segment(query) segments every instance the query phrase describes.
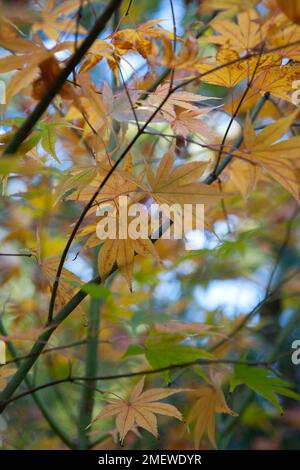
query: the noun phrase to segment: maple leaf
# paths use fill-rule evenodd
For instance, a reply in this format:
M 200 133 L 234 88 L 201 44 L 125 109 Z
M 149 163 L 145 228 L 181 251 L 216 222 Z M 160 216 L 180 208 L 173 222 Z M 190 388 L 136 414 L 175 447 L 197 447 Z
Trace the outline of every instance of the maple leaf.
M 299 50 L 299 45 L 295 42 L 300 40 L 300 29 L 299 25 L 294 24 L 290 24 L 289 20 L 283 15 L 279 14 L 274 20 L 276 26 L 268 38 L 268 44 L 270 48 L 277 48 L 280 52 L 280 46 L 285 46 L 290 43 L 296 43 L 290 47 L 284 47 L 284 56 L 295 60 L 299 60 L 300 55 Z
M 78 9 L 78 0 L 67 0 L 55 6 L 55 0 L 47 0 L 45 3 L 38 21 L 34 21 L 32 28 L 32 34 L 41 31 L 53 40 L 58 41 L 62 32 L 67 32 L 70 34 L 76 34 L 86 34 L 86 29 L 78 23 L 76 16 L 72 18 L 66 16 Z
M 205 13 L 217 10 L 226 10 L 226 16 L 235 16 L 238 12 L 247 10 L 251 8 L 255 7 L 259 0 L 242 0 L 244 1 L 238 0 L 204 0 L 201 4 L 201 11 Z
M 147 162 L 146 165 L 146 172 L 151 190 L 150 194 L 159 203 L 200 204 L 219 198 L 221 193 L 216 189 L 210 186 L 204 184 L 198 181 L 203 174 L 208 162 L 193 162 L 182 165 L 174 169 L 174 148 L 172 147 L 163 158 L 158 167 L 155 175 Z
M 5 72 L 17 70 L 17 72 L 12 76 L 7 85 L 6 96 L 6 101 L 9 102 L 12 97 L 32 83 L 33 83 L 35 78 L 40 79 L 38 78 L 40 71 L 42 75 L 39 82 L 35 83 L 37 100 L 45 92 L 46 88 L 58 75 L 59 69 L 58 63 L 54 56 L 54 53 L 65 50 L 70 50 L 74 43 L 68 42 L 63 42 L 48 50 L 43 44 L 36 44 L 31 41 L 26 40 L 27 46 L 22 41 L 22 46 L 17 47 L 17 52 L 21 52 L 20 54 L 12 55 L 0 59 L 0 72 Z M 42 81 L 43 87 L 41 90 L 37 85 Z M 68 84 L 64 84 L 63 90 L 70 88 Z M 53 74 L 53 69 L 56 72 Z M 46 76 L 49 79 L 45 80 Z
M 205 100 L 210 99 L 209 97 L 195 94 L 190 92 L 182 91 L 176 91 L 171 94 L 166 102 L 161 106 L 162 103 L 168 94 L 170 89 L 170 85 L 168 82 L 161 85 L 156 88 L 155 92 L 151 93 L 146 102 L 148 104 L 154 109 L 160 107 L 160 112 L 165 118 L 176 117 L 176 107 L 191 111 L 198 111 L 199 109 L 195 104 Z
M 230 392 L 233 392 L 238 385 L 243 384 L 247 385 L 251 389 L 262 396 L 274 405 L 280 413 L 284 413 L 278 399 L 278 395 L 281 395 L 295 399 L 298 401 L 300 400 L 300 395 L 293 390 L 294 385 L 282 378 L 272 376 L 269 370 L 257 367 L 249 367 L 245 365 L 236 364 L 234 370 L 234 374 L 230 381 Z
M 199 43 L 193 36 L 189 36 L 184 39 L 183 44 L 178 54 L 175 54 L 173 45 L 170 41 L 165 38 L 162 38 L 162 56 L 160 60 L 160 64 L 173 69 L 179 69 L 192 70 L 197 63 L 199 59 Z
M 79 74 L 87 71 L 94 67 L 97 64 L 104 58 L 108 60 L 110 65 L 117 64 L 119 63 L 120 58 L 117 54 L 113 45 L 104 40 L 97 39 L 93 44 L 88 53 L 86 54 L 84 62 L 80 69 Z
M 150 255 L 159 261 L 159 257 L 153 244 L 150 239 L 145 239 L 139 238 L 135 240 L 128 237 L 127 239 L 114 239 L 116 240 L 107 239 L 103 244 L 99 253 L 98 262 L 99 273 L 102 281 L 106 279 L 110 273 L 115 263 L 116 263 L 122 275 L 123 275 L 127 282 L 131 291 L 132 291 L 132 274 L 134 263 L 134 259 L 135 253 L 142 256 L 146 256 Z
M 94 422 L 107 417 L 116 416 L 116 425 L 122 445 L 127 434 L 134 425 L 138 426 L 148 431 L 156 437 L 158 437 L 157 419 L 155 415 L 157 414 L 174 417 L 182 421 L 182 415 L 175 406 L 160 402 L 160 400 L 181 392 L 188 391 L 185 389 L 171 389 L 157 388 L 149 389 L 143 392 L 145 378 L 143 377 L 135 386 L 131 392 L 128 399 L 115 398 L 104 400 L 108 403 L 100 412 L 93 421 Z
M 132 201 L 134 197 L 134 194 L 142 183 L 132 175 L 132 158 L 130 152 L 126 157 L 122 166 L 122 170 L 116 169 L 100 192 L 97 198 L 97 203 L 106 202 L 115 202 L 122 195 L 128 195 Z M 104 178 L 110 170 L 110 164 L 105 160 L 100 160 L 92 171 L 90 176 L 95 178 L 88 180 L 85 179 L 87 169 L 83 169 L 83 173 L 78 176 L 84 176 L 84 181 L 89 183 L 82 187 L 81 183 L 79 189 L 68 198 L 83 201 L 89 201 L 92 196 L 100 185 Z M 78 171 L 75 170 L 74 175 L 74 180 L 73 182 L 75 188 L 77 184 Z M 70 189 L 69 184 L 67 189 Z
M 170 85 L 168 82 L 158 86 L 155 92 L 151 93 L 147 99 L 145 104 L 141 105 L 140 102 L 136 114 L 145 120 L 150 118 L 154 109 L 159 109 L 157 115 L 152 122 L 166 122 L 170 124 L 175 133 L 179 134 L 185 137 L 191 132 L 198 133 L 208 140 L 213 140 L 215 136 L 212 130 L 201 118 L 215 108 L 209 107 L 204 107 L 200 108 L 196 105 L 202 101 L 211 99 L 210 97 L 198 95 L 190 92 L 182 91 L 177 91 L 171 94 L 165 102 L 165 100 L 169 93 Z
M 216 55 L 216 64 L 206 63 L 199 63 L 197 66 L 197 71 L 201 74 L 207 74 L 201 79 L 204 81 L 211 84 L 233 88 L 246 78 L 250 77 L 252 67 L 254 66 L 254 61 L 257 62 L 257 59 L 252 59 L 240 61 L 240 57 L 238 52 L 225 47 L 219 49 Z M 222 68 L 215 70 L 218 66 L 222 66 Z
M 109 36 L 111 43 L 101 40 L 96 40 L 91 49 L 86 55 L 86 59 L 80 70 L 81 73 L 89 70 L 97 64 L 104 58 L 106 58 L 110 67 L 118 80 L 118 71 L 121 57 L 129 52 L 137 52 L 150 63 L 154 60 L 154 57 L 158 54 L 158 50 L 154 41 L 158 39 L 162 40 L 166 43 L 171 44 L 171 39 L 173 38 L 173 34 L 162 28 L 157 27 L 161 20 L 151 20 L 139 26 L 137 29 L 125 29 L 117 31 Z
M 244 134 L 244 144 L 232 154 L 243 161 L 233 163 L 231 170 L 231 176 L 239 189 L 245 194 L 251 189 L 262 175 L 263 170 L 267 173 L 281 185 L 291 193 L 295 199 L 299 202 L 299 173 L 293 160 L 299 158 L 300 135 L 284 140 L 278 141 L 288 130 L 295 118 L 295 112 L 292 115 L 278 120 L 265 128 L 257 135 L 252 127 L 249 116 L 247 116 Z M 237 173 L 246 162 L 250 163 L 247 170 L 242 170 L 238 178 Z
M 103 242 L 98 258 L 98 264 L 99 272 L 102 282 L 104 282 L 116 263 L 121 273 L 125 278 L 131 290 L 132 272 L 134 264 L 134 258 L 135 254 L 142 256 L 150 256 L 159 261 L 159 257 L 153 244 L 150 239 L 141 237 L 136 239 L 131 237 L 128 228 L 132 219 L 130 216 L 130 206 L 135 203 L 144 198 L 146 191 L 138 191 L 138 189 L 146 189 L 139 178 L 132 175 L 132 160 L 130 152 L 124 162 L 121 170 L 116 169 L 99 194 L 97 198 L 97 204 L 90 212 L 94 212 L 100 207 L 109 209 L 113 206 L 115 211 L 112 216 L 116 225 L 115 239 L 105 237 L 104 241 L 97 229 L 97 225 L 101 221 L 101 217 L 95 222 L 89 224 L 82 229 L 79 234 L 81 238 L 87 235 L 90 237 L 83 247 L 86 249 L 98 245 Z M 73 186 L 78 185 L 78 191 L 74 192 L 69 198 L 88 202 L 99 186 L 110 169 L 109 164 L 105 161 L 100 161 L 97 167 L 96 177 L 81 189 L 82 181 L 78 181 L 78 177 L 84 181 L 92 176 L 90 171 L 85 170 L 75 174 L 71 182 Z M 119 196 L 128 197 L 127 216 L 125 222 L 120 216 L 120 203 Z M 120 235 L 120 224 L 122 232 L 127 234 L 127 239 Z M 71 186 L 63 184 L 63 192 Z
M 236 417 L 238 415 L 228 407 L 222 389 L 214 385 L 201 385 L 195 393 L 196 400 L 190 411 L 187 419 L 189 423 L 194 423 L 194 437 L 195 447 L 198 448 L 205 433 L 207 433 L 208 438 L 212 445 L 216 448 L 215 434 L 216 420 L 215 413 L 226 413 Z
M 153 52 L 153 39 L 167 39 L 165 38 L 173 39 L 173 34 L 162 28 L 157 27 L 161 20 L 150 20 L 135 29 L 126 29 L 115 32 L 110 37 L 115 48 L 117 54 L 123 55 L 131 51 L 140 52 L 138 53 L 147 60 L 149 59 L 149 55 Z
M 216 20 L 212 22 L 212 27 L 218 35 L 209 36 L 204 39 L 207 41 L 224 46 L 237 51 L 237 52 L 241 52 L 245 50 L 253 49 L 259 45 L 264 39 L 266 37 L 267 29 L 261 27 L 257 20 L 259 19 L 259 14 L 254 10 L 249 10 L 239 14 L 237 17 L 237 24 L 228 20 Z
M 256 76 L 252 83 L 251 92 L 259 93 L 264 92 L 268 92 L 274 96 L 287 101 L 290 102 L 292 101 L 290 90 L 293 90 L 293 82 L 299 77 L 300 69 L 299 64 L 293 63 L 282 65 L 280 56 L 268 56 L 263 56 L 263 60 L 268 59 L 265 63 L 258 67 Z M 271 61 L 268 65 L 267 61 Z
M 282 11 L 287 15 L 289 19 L 298 24 L 300 24 L 300 1 L 298 0 L 277 0 L 277 3 Z
M 154 369 L 158 369 L 183 363 L 197 361 L 202 359 L 211 360 L 215 357 L 210 353 L 198 347 L 189 346 L 185 344 L 181 344 L 183 340 L 187 338 L 188 335 L 183 333 L 185 333 L 183 324 L 183 331 L 173 334 L 165 333 L 156 328 L 152 330 L 149 336 L 145 342 L 145 346 L 137 345 L 131 345 L 125 353 L 125 357 L 144 354 L 151 367 Z M 163 379 L 168 383 L 170 382 L 170 370 L 165 370 L 160 373 Z M 161 332 L 159 336 L 157 336 L 157 332 Z

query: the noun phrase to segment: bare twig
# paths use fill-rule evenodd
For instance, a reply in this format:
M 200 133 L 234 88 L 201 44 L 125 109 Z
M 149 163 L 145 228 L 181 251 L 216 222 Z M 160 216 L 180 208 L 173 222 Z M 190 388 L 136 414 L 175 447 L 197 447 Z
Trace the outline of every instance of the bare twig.
M 64 378 L 42 384 L 31 389 L 18 394 L 2 403 L 5 406 L 22 398 L 44 389 L 65 383 L 88 382 L 117 380 L 147 375 L 152 375 L 166 371 L 167 371 L 201 365 L 201 366 L 222 365 L 246 365 L 250 367 L 253 366 L 261 366 L 269 368 L 273 364 L 269 361 L 243 361 L 227 359 L 198 359 L 198 360 L 175 364 L 155 369 L 147 369 L 135 372 L 130 372 L 105 376 L 94 376 L 90 377 L 84 376 L 68 376 Z

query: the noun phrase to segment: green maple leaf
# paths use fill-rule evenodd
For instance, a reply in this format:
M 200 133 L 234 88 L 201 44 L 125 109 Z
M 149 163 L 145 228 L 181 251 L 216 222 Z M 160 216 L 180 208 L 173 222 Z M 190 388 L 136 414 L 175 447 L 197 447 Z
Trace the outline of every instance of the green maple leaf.
M 244 384 L 252 390 L 260 395 L 273 404 L 281 414 L 283 410 L 279 402 L 278 394 L 279 395 L 287 396 L 296 400 L 300 400 L 300 395 L 292 390 L 293 386 L 294 385 L 284 379 L 275 376 L 268 370 L 263 368 L 243 365 L 236 365 L 234 371 L 234 375 L 231 379 L 230 386 L 230 391 L 233 392 L 238 385 Z

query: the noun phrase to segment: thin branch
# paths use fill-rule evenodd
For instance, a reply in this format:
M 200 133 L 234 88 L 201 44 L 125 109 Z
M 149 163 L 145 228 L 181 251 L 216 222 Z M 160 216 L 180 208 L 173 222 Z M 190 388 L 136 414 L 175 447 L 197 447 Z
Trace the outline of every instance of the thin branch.
M 174 35 L 173 42 L 173 52 L 175 56 L 176 52 L 177 40 L 176 41 L 177 33 L 176 22 L 175 13 L 174 9 L 173 0 L 169 0 L 171 11 L 172 20 L 173 26 L 173 37 Z M 175 70 L 173 67 L 171 70 L 171 74 L 169 88 L 170 92 L 172 90 L 174 81 Z
M 35 393 L 33 393 L 32 397 L 40 411 L 52 430 L 65 444 L 68 448 L 73 449 L 75 448 L 74 444 L 69 437 L 65 432 L 59 425 L 48 408 L 40 396 Z M 14 357 L 17 357 L 18 353 L 14 345 L 11 341 L 7 341 L 7 345 L 11 355 Z M 24 380 L 26 385 L 28 389 L 32 389 L 33 385 L 29 377 L 26 375 Z M 7 336 L 7 333 L 0 316 L 0 331 L 3 336 Z
M 30 257 L 28 258 L 35 256 L 33 253 L 0 253 L 0 256 L 5 257 Z
M 133 104 L 131 96 L 125 80 L 122 71 L 121 66 L 119 66 L 118 68 L 121 76 L 122 81 L 125 91 L 127 97 L 133 114 L 138 130 L 140 129 L 140 126 L 136 112 L 136 110 L 134 104 Z
M 245 99 L 249 91 L 250 90 L 254 80 L 256 77 L 256 73 L 261 62 L 261 57 L 263 50 L 263 46 L 262 44 L 261 52 L 259 56 L 256 64 L 253 71 L 251 78 L 248 82 L 246 87 L 232 116 L 229 122 L 226 130 L 223 137 L 216 161 L 214 169 L 211 175 L 215 175 L 221 160 L 224 148 L 228 135 L 233 124 Z
M 134 0 L 129 0 L 128 6 L 124 15 L 125 17 L 129 15 L 130 11 L 133 1 Z
M 35 387 L 30 390 L 25 391 L 9 399 L 2 403 L 5 406 L 24 397 L 53 386 L 59 385 L 65 383 L 88 382 L 117 380 L 147 375 L 152 375 L 167 371 L 196 366 L 227 365 L 233 365 L 260 366 L 268 368 L 277 360 L 269 361 L 243 361 L 231 359 L 199 359 L 197 360 L 175 364 L 155 369 L 147 369 L 135 372 L 130 372 L 106 376 L 93 376 L 89 377 L 85 376 L 70 376 L 60 379 L 42 384 Z
M 39 354 L 42 355 L 60 351 L 64 351 L 64 350 L 72 348 L 76 348 L 77 346 L 81 346 L 88 345 L 90 341 L 89 339 L 85 339 L 85 340 L 78 341 L 65 345 L 58 346 L 54 346 L 50 348 L 45 349 Z M 20 362 L 26 359 L 35 357 L 37 355 L 30 354 L 30 353 L 26 355 L 21 355 L 15 356 L 4 364 L 0 364 L 0 368 L 6 366 L 6 365 L 15 363 Z M 97 340 L 98 344 L 103 343 L 109 344 L 112 341 L 106 340 Z M 46 341 L 45 346 L 47 343 Z

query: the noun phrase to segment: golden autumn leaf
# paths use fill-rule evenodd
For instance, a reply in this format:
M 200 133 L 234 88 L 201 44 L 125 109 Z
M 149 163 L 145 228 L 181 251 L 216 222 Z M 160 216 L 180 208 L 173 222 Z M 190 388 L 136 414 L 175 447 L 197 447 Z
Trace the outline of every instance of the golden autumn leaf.
M 226 15 L 231 16 L 237 14 L 238 12 L 245 11 L 251 8 L 255 7 L 259 0 L 205 0 L 201 3 L 200 10 L 205 13 L 216 10 L 226 10 Z
M 155 175 L 150 166 L 146 162 L 146 171 L 148 180 L 151 190 L 150 195 L 159 203 L 165 203 L 172 204 L 176 203 L 183 204 L 201 204 L 206 203 L 220 197 L 221 193 L 217 189 L 199 182 L 199 178 L 202 176 L 207 164 L 206 162 L 193 162 L 182 165 L 174 169 L 174 148 L 171 148 L 160 162 Z
M 130 152 L 125 159 L 121 169 L 116 169 L 100 192 L 97 198 L 97 203 L 106 202 L 115 202 L 120 196 L 125 195 L 130 196 L 131 201 L 136 197 L 142 197 L 142 194 L 136 194 L 139 188 L 142 187 L 139 177 L 135 177 L 132 173 L 132 158 Z M 68 198 L 85 202 L 89 200 L 101 183 L 111 168 L 110 163 L 105 159 L 101 159 L 93 169 L 92 174 L 93 177 L 89 180 L 84 179 L 85 184 L 84 188 L 80 186 L 76 192 Z M 76 180 L 77 172 L 74 175 L 75 182 L 72 180 L 75 188 L 78 183 Z M 86 169 L 83 174 L 84 178 L 86 174 Z
M 101 208 L 104 215 L 99 214 L 98 220 L 87 225 L 81 229 L 79 234 L 80 238 L 88 236 L 88 239 L 84 245 L 85 249 L 102 244 L 98 259 L 99 276 L 103 282 L 107 279 L 115 263 L 131 288 L 132 274 L 135 254 L 142 256 L 150 256 L 159 262 L 159 257 L 152 242 L 147 238 L 143 236 L 136 238 L 131 236 L 130 229 L 135 214 L 130 215 L 132 203 L 137 203 L 146 196 L 147 190 L 140 177 L 132 175 L 132 159 L 129 153 L 120 170 L 117 169 L 97 197 L 97 205 L 91 210 L 91 214 Z M 83 170 L 83 175 L 86 186 L 81 189 L 81 173 L 73 176 L 69 183 L 78 188 L 69 198 L 81 201 L 88 201 L 95 192 L 110 169 L 109 164 L 105 161 L 100 161 L 92 176 L 88 170 L 90 178 L 86 181 L 87 170 Z M 110 226 L 110 219 L 115 228 L 114 233 L 109 238 L 105 235 Z M 66 182 L 63 187 L 64 192 L 69 186 Z M 126 210 L 126 215 L 123 219 L 120 213 L 123 215 Z M 147 224 L 148 224 L 148 214 L 145 215 Z M 102 230 L 97 226 L 101 223 Z M 78 183 L 77 177 L 80 177 L 80 182 Z
M 268 44 L 270 48 L 278 48 L 280 52 L 280 46 L 285 46 L 284 51 L 284 55 L 290 59 L 299 60 L 300 53 L 299 52 L 299 46 L 297 42 L 300 38 L 300 27 L 298 24 L 292 23 L 289 20 L 284 14 L 280 13 L 272 19 L 273 23 L 273 28 L 270 35 L 268 37 Z M 286 47 L 289 43 L 293 43 L 293 45 Z
M 189 413 L 188 418 L 188 423 L 194 423 L 194 439 L 195 447 L 198 448 L 205 433 L 207 434 L 209 440 L 214 447 L 216 447 L 215 435 L 216 419 L 216 413 L 226 413 L 236 417 L 238 415 L 227 406 L 223 392 L 219 387 L 212 385 L 201 385 L 195 393 L 196 399 Z
M 99 253 L 98 262 L 99 273 L 103 282 L 108 277 L 115 263 L 126 280 L 129 286 L 130 290 L 132 290 L 132 274 L 134 263 L 134 258 L 135 254 L 143 256 L 150 256 L 159 261 L 159 257 L 153 244 L 149 238 L 145 239 L 139 238 L 135 240 L 129 237 L 126 239 L 107 239 L 103 244 Z
M 163 399 L 178 393 L 186 391 L 185 389 L 177 389 L 157 388 L 149 389 L 143 392 L 145 378 L 143 377 L 136 385 L 131 392 L 128 399 L 115 398 L 104 400 L 108 403 L 100 412 L 93 421 L 94 422 L 107 417 L 116 416 L 116 427 L 122 444 L 127 434 L 131 429 L 135 425 L 147 430 L 156 437 L 158 437 L 158 431 L 156 414 L 173 417 L 181 420 L 182 416 L 176 407 L 172 405 L 159 402 Z
M 197 72 L 201 74 L 205 74 L 202 79 L 206 82 L 212 84 L 232 88 L 237 85 L 246 78 L 250 77 L 251 72 L 254 62 L 256 63 L 257 59 L 251 59 L 247 61 L 241 61 L 238 52 L 225 47 L 221 47 L 216 54 L 216 64 L 208 63 L 199 63 L 197 66 Z
M 277 0 L 278 5 L 280 8 L 288 17 L 291 20 L 295 23 L 300 24 L 300 1 L 298 0 Z
M 244 142 L 240 148 L 234 152 L 234 156 L 241 160 L 238 162 L 234 162 L 230 171 L 234 181 L 242 193 L 246 194 L 250 189 L 254 187 L 256 182 L 261 175 L 263 170 L 269 174 L 275 180 L 292 194 L 295 199 L 299 202 L 299 172 L 294 162 L 299 158 L 300 136 L 291 137 L 285 140 L 280 140 L 288 130 L 295 118 L 295 113 L 287 117 L 281 118 L 263 129 L 260 133 L 256 134 L 250 122 L 249 116 L 247 117 L 244 135 Z M 249 166 L 242 171 L 240 177 L 236 176 L 243 164 Z
M 216 20 L 212 22 L 212 27 L 217 34 L 206 37 L 202 40 L 208 41 L 239 52 L 246 50 L 254 49 L 266 38 L 267 28 L 262 28 L 260 24 L 258 23 L 259 15 L 255 10 L 248 10 L 237 15 L 237 24 L 236 24 L 229 20 Z
M 39 19 L 34 22 L 32 29 L 33 32 L 43 31 L 43 33 L 53 40 L 58 41 L 62 31 L 67 31 L 71 34 L 76 32 L 76 29 L 79 34 L 84 34 L 86 31 L 82 25 L 77 25 L 76 14 L 72 19 L 68 16 L 70 13 L 78 11 L 78 0 L 67 0 L 63 2 L 59 2 L 57 6 L 55 0 L 46 0 Z
M 159 28 L 157 27 L 161 20 L 151 20 L 139 26 L 137 29 L 124 29 L 116 32 L 111 35 L 111 39 L 117 54 L 122 55 L 132 50 L 139 52 L 139 54 L 147 60 L 152 51 L 152 41 L 155 39 L 160 39 L 173 38 L 173 34 L 163 28 Z
M 33 96 L 37 99 L 41 98 L 45 93 L 51 83 L 57 76 L 60 69 L 54 55 L 57 51 L 70 50 L 72 42 L 62 42 L 56 45 L 52 49 L 48 49 L 42 44 L 36 43 L 24 39 L 20 39 L 22 42 L 17 49 L 18 54 L 0 58 L 0 73 L 12 71 L 16 71 L 9 81 L 7 86 L 6 95 L 6 101 L 8 104 L 12 97 L 31 84 L 33 89 Z M 61 91 L 62 96 L 66 98 L 69 86 L 66 82 Z M 7 42 L 0 40 L 0 45 Z
M 182 46 L 178 54 L 174 54 L 174 48 L 172 42 L 166 38 L 162 38 L 162 57 L 160 60 L 162 65 L 175 69 L 182 69 L 189 70 L 194 68 L 197 63 L 199 59 L 199 43 L 193 36 L 189 36 L 185 38 Z
M 92 68 L 97 64 L 104 58 L 108 60 L 110 64 L 117 63 L 119 62 L 119 56 L 117 56 L 115 51 L 114 46 L 106 41 L 99 39 L 97 39 L 92 46 L 86 56 L 85 60 L 80 69 L 80 73 L 86 72 Z
M 287 430 L 258 395 L 268 400 L 281 412 L 276 392 L 289 398 L 284 407 L 300 397 L 279 374 L 287 372 L 294 381 L 300 350 L 293 330 L 297 322 L 300 281 L 298 276 L 300 152 L 300 2 L 273 0 L 168 0 L 161 9 L 159 2 L 71 0 L 0 0 L 0 190 L 2 194 L 0 206 L 0 300 L 0 363 L 7 348 L 8 363 L 0 366 L 0 429 L 0 447 L 7 448 L 116 449 L 120 441 L 132 449 L 139 449 L 160 434 L 164 437 L 158 447 L 178 450 L 214 446 L 220 441 L 231 448 L 255 448 L 263 433 L 271 446 L 290 447 L 297 439 L 292 424 Z M 290 361 L 279 361 L 288 342 L 292 348 Z M 237 432 L 223 440 L 228 422 L 237 426 Z M 182 419 L 179 403 L 183 403 L 189 425 L 168 418 Z M 12 408 L 12 426 L 6 426 L 6 405 Z M 243 407 L 243 419 L 232 419 L 236 411 Z M 26 424 L 34 417 L 32 432 L 26 434 Z M 278 377 L 268 371 L 274 359 Z M 84 384 L 83 393 L 77 393 L 76 382 Z M 243 425 L 251 425 L 251 433 L 243 432 Z M 59 408 L 61 423 L 54 421 Z M 287 344 L 279 344 L 283 332 Z M 269 275 L 263 283 L 261 273 Z M 251 391 L 252 402 L 245 400 Z M 101 400 L 95 409 L 98 392 Z
M 262 64 L 258 67 L 256 76 L 252 83 L 252 87 L 249 93 L 255 93 L 259 94 L 263 92 L 268 92 L 276 97 L 290 102 L 292 101 L 291 92 L 293 89 L 293 82 L 299 77 L 300 69 L 299 64 L 295 63 L 290 63 L 283 66 L 282 65 L 280 56 L 272 56 L 264 55 L 262 58 Z M 291 55 L 294 53 L 292 50 Z

